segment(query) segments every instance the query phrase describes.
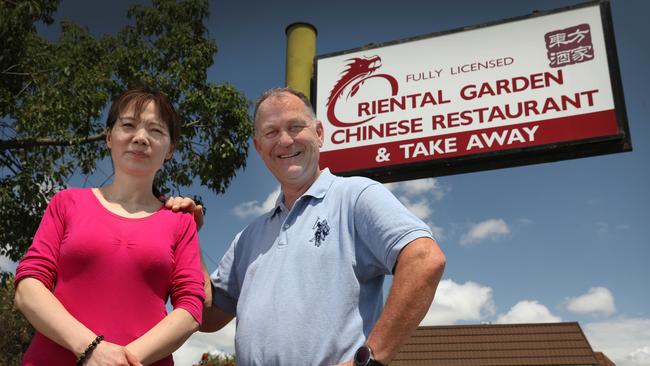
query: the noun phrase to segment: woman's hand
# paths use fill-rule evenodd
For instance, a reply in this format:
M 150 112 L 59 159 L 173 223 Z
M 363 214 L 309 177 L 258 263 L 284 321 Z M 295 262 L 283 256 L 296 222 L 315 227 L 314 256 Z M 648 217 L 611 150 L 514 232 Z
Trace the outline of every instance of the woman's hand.
M 125 347 L 105 341 L 101 341 L 88 357 L 84 365 L 89 366 L 142 366 L 139 360 Z

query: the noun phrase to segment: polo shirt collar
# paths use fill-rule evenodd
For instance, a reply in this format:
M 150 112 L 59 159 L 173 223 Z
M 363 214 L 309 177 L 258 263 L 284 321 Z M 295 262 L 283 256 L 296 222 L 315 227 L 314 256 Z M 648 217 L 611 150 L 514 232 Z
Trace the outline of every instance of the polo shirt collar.
M 330 172 L 329 168 L 324 168 L 321 172 L 319 176 L 313 184 L 309 188 L 301 197 L 305 196 L 309 196 L 320 199 L 324 197 L 335 179 L 335 175 Z M 281 190 L 275 202 L 275 209 L 271 211 L 271 216 L 275 215 L 279 211 L 277 210 L 284 211 L 288 209 L 283 202 L 284 193 Z
M 335 176 L 330 172 L 329 168 L 325 168 L 321 173 L 317 179 L 302 196 L 310 196 L 316 198 L 323 198 L 329 189 L 335 178 Z

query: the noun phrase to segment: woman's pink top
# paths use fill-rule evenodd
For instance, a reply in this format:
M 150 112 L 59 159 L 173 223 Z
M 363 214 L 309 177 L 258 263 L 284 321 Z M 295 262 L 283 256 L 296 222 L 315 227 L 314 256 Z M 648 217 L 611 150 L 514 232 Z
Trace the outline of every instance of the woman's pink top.
M 204 292 L 197 232 L 192 215 L 187 213 L 175 213 L 162 207 L 152 215 L 142 218 L 125 218 L 111 212 L 102 205 L 91 189 L 67 189 L 56 194 L 50 202 L 30 247 L 17 268 L 15 284 L 28 277 L 40 280 L 75 318 L 98 335 L 104 335 L 106 341 L 121 345 L 126 345 L 144 334 L 166 316 L 166 302 L 169 296 L 174 308 L 181 308 L 189 312 L 200 325 Z M 23 365 L 75 365 L 76 356 L 37 331 L 23 359 Z M 158 361 L 155 365 L 173 365 L 172 355 Z

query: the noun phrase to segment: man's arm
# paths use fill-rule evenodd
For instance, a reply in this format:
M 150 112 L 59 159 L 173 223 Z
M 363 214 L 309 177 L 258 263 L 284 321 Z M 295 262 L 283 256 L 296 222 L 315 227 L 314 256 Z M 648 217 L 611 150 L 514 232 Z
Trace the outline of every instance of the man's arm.
M 373 351 L 375 359 L 387 366 L 397 353 L 402 344 L 410 337 L 426 314 L 433 300 L 435 292 L 444 270 L 446 260 L 443 253 L 435 241 L 429 238 L 419 238 L 409 243 L 399 254 L 392 285 L 382 314 L 369 335 L 366 343 Z
M 202 332 L 215 332 L 221 329 L 233 319 L 234 315 L 226 312 L 212 305 L 212 299 L 215 295 L 207 268 L 201 255 L 201 265 L 204 275 L 206 288 L 205 289 L 206 296 L 203 308 L 202 323 L 198 330 Z M 166 207 L 175 211 L 191 212 L 194 216 L 197 226 L 197 230 L 203 225 L 203 214 L 201 205 L 197 205 L 192 199 L 184 197 L 170 197 L 165 202 Z
M 213 305 L 212 300 L 215 292 L 205 265 L 202 260 L 202 270 L 206 283 L 206 301 L 204 301 L 203 309 L 202 322 L 199 329 L 202 332 L 215 332 L 219 330 L 229 323 L 234 317 L 232 314 L 225 312 Z
M 205 305 L 203 308 L 203 322 L 199 329 L 202 332 L 215 332 L 221 329 L 229 323 L 235 316 L 220 309 L 216 306 L 206 307 Z
M 208 308 L 212 306 L 212 288 L 210 276 L 207 269 L 203 256 L 203 254 L 200 255 L 201 265 L 201 271 L 203 275 L 204 279 L 204 288 L 205 296 L 203 306 Z

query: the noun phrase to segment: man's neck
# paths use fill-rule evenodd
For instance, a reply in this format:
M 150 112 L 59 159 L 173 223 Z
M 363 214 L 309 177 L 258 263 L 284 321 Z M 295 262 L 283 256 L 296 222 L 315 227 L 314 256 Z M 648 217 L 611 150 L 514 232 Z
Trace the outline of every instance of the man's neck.
M 281 186 L 284 197 L 284 205 L 290 210 L 297 199 L 301 197 L 314 183 L 318 178 L 321 172 L 322 171 L 318 170 L 311 180 L 301 185 L 285 184 Z

